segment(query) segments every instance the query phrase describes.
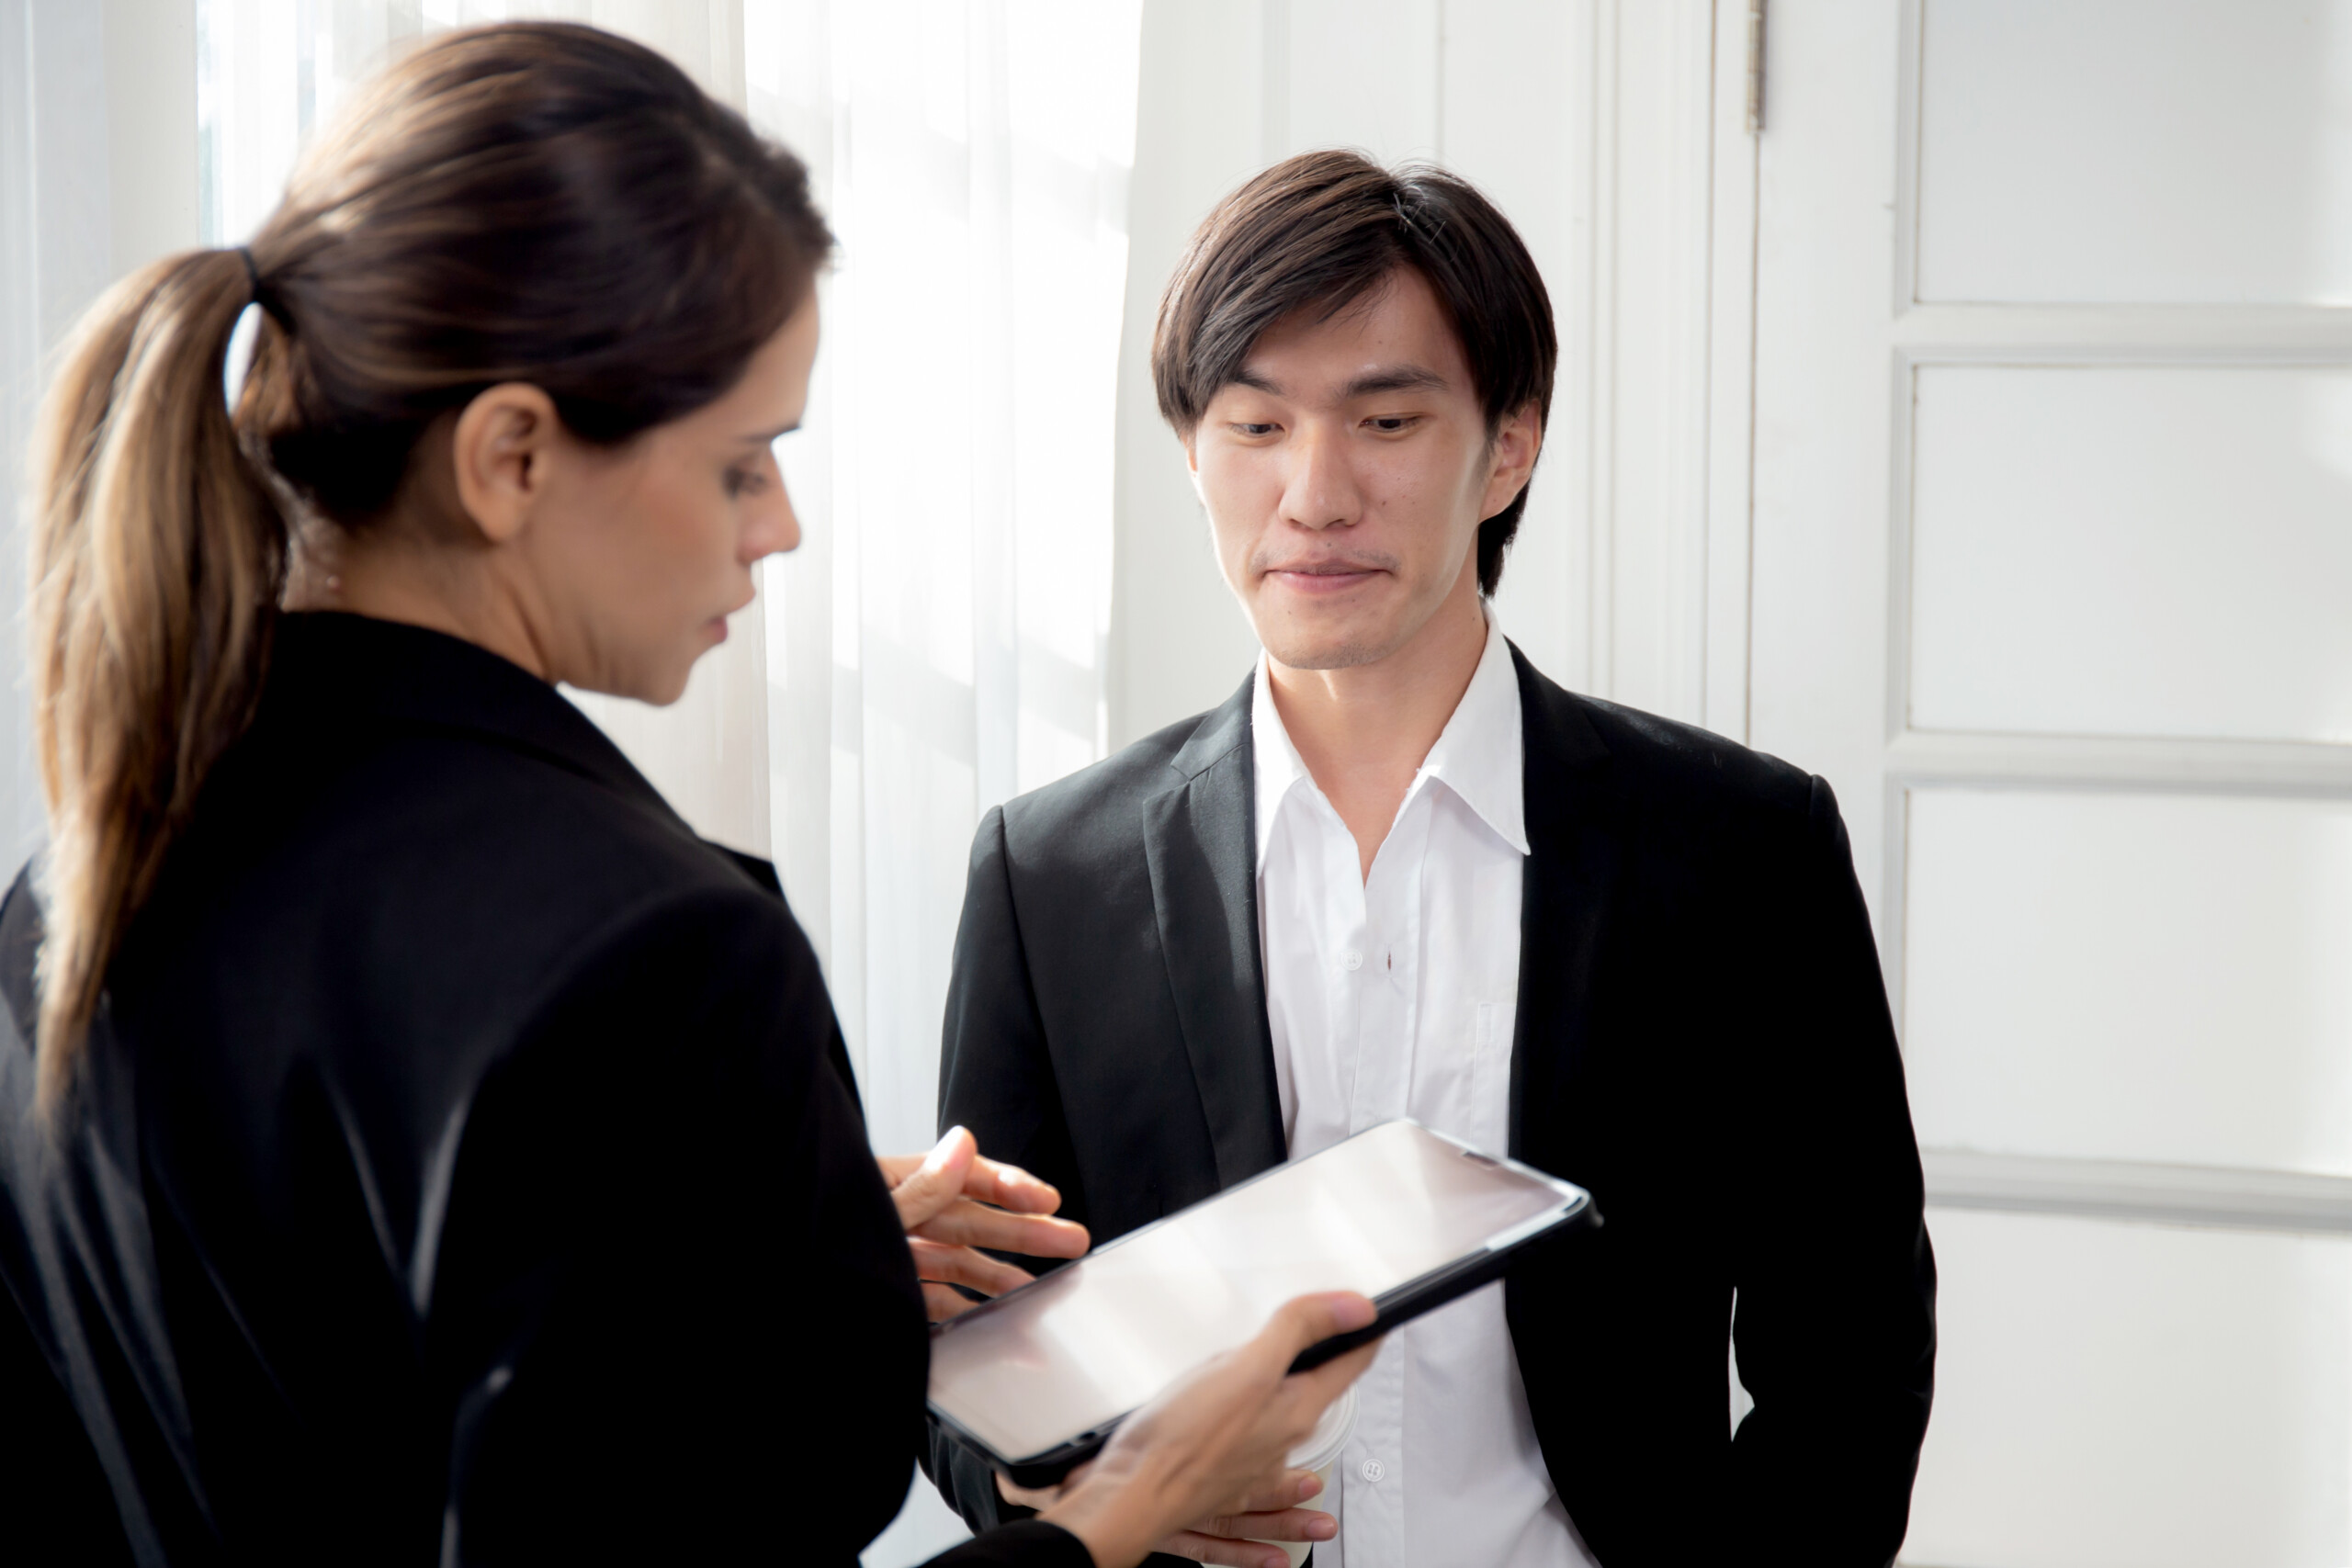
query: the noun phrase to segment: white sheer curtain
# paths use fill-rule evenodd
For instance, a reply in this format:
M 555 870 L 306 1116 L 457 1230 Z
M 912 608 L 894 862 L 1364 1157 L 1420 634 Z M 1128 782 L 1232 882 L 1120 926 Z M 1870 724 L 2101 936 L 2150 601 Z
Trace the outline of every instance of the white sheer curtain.
M 1106 728 L 1115 388 L 1126 252 L 1126 181 L 1132 161 L 1140 0 L 957 4 L 949 0 L 746 0 L 746 89 L 752 118 L 802 153 L 842 244 L 838 269 L 820 285 L 826 337 L 806 430 L 779 447 L 808 530 L 801 551 L 767 566 L 772 840 L 787 891 L 820 951 L 859 1071 L 876 1145 L 913 1149 L 931 1138 L 944 996 L 970 837 L 984 808 L 1102 756 Z M 961 1525 L 919 1477 L 898 1523 L 865 1554 L 867 1568 L 898 1568 L 963 1537 Z
M 674 710 L 581 699 L 704 832 L 777 857 L 789 896 L 823 958 L 863 1082 L 876 1144 L 911 1148 L 930 1140 L 945 979 L 970 836 L 985 807 L 1101 757 L 1104 742 L 1115 391 L 1141 0 L 199 0 L 206 237 L 224 244 L 250 233 L 273 205 L 301 140 L 352 83 L 414 38 L 466 22 L 526 16 L 568 16 L 644 39 L 804 155 L 843 250 L 821 290 L 827 337 L 807 428 L 779 446 L 808 533 L 802 551 L 763 568 L 763 613 L 743 617 Z
M 820 948 L 862 1076 L 876 1143 L 912 1148 L 932 1135 L 942 1003 L 970 837 L 984 808 L 1101 757 L 1104 741 L 1116 363 L 1125 274 L 1126 176 L 1132 162 L 1138 3 L 922 4 L 899 0 L 748 0 L 745 71 L 752 117 L 807 157 L 842 245 L 838 268 L 822 285 L 827 339 L 808 433 L 779 448 L 810 529 L 799 557 L 769 566 L 773 841 L 787 889 Z

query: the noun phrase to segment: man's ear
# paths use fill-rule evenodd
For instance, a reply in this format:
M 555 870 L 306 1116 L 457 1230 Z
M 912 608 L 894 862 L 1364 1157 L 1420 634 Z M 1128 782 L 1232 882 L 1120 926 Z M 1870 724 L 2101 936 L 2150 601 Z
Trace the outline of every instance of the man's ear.
M 1189 477 L 1197 499 L 1205 506 L 1198 464 L 1196 434 L 1182 437 Z
M 1532 400 L 1507 417 L 1498 425 L 1489 447 L 1492 465 L 1480 516 L 1490 517 L 1506 509 L 1528 483 L 1541 449 L 1543 432 L 1540 406 Z
M 551 399 L 540 388 L 524 383 L 501 383 L 480 393 L 460 412 L 452 434 L 451 456 L 457 496 L 464 512 L 490 544 L 505 544 L 522 534 L 547 491 L 561 425 Z

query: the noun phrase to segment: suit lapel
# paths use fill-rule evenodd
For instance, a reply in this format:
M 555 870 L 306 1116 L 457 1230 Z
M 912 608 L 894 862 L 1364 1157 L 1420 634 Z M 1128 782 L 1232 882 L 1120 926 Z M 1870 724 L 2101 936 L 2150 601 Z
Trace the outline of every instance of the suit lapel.
M 1206 718 L 1171 761 L 1171 786 L 1144 802 L 1144 836 L 1158 929 L 1174 1002 L 1213 1145 L 1219 1182 L 1227 1187 L 1285 1159 L 1267 1013 L 1256 899 L 1254 772 L 1250 739 L 1250 682 Z
M 1526 829 L 1531 852 L 1524 865 L 1521 974 L 1510 1088 L 1510 1154 L 1556 1172 L 1565 1151 L 1556 1146 L 1560 1097 L 1581 1064 L 1593 968 L 1600 952 L 1600 923 L 1618 861 L 1600 790 L 1610 756 L 1574 697 L 1545 678 L 1513 647 L 1522 710 Z

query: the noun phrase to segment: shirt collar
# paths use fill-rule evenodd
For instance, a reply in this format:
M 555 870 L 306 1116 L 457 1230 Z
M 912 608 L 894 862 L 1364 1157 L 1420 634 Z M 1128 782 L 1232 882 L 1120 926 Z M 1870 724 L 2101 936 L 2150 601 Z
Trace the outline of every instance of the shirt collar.
M 1524 825 L 1523 726 L 1516 672 L 1508 642 L 1492 610 L 1487 606 L 1487 637 L 1481 660 L 1463 696 L 1416 776 L 1442 782 L 1494 831 L 1521 855 L 1531 853 Z M 1283 725 L 1272 694 L 1267 656 L 1261 651 L 1254 679 L 1251 713 L 1258 863 L 1262 865 L 1283 803 L 1309 773 Z
M 1489 606 L 1486 647 L 1470 683 L 1420 770 L 1421 774 L 1443 783 L 1495 832 L 1522 856 L 1531 852 L 1524 824 L 1523 724 L 1516 671 L 1509 645 Z
M 1272 695 L 1267 655 L 1261 650 L 1254 676 L 1251 710 L 1252 762 L 1254 774 L 1257 863 L 1262 865 L 1283 803 L 1296 784 L 1309 777 L 1306 765 L 1288 737 Z

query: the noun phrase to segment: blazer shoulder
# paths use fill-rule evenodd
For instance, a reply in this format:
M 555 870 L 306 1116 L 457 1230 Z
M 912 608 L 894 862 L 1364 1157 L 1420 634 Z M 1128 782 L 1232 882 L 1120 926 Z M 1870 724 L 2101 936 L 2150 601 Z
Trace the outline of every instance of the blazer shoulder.
M 1187 775 L 1178 764 L 1193 742 L 1227 716 L 1228 706 L 1196 715 L 1146 736 L 1103 760 L 1006 802 L 1001 809 L 1007 843 L 1022 858 L 1067 851 L 1136 850 L 1141 846 L 1143 801 L 1185 784 Z M 1248 732 L 1246 715 L 1236 744 L 1246 753 Z
M 153 900 L 132 925 L 121 962 L 154 982 L 219 965 L 262 966 L 293 985 L 329 952 L 386 988 L 379 1009 L 403 1011 L 435 998 L 488 1027 L 628 913 L 715 902 L 756 925 L 789 913 L 741 866 L 667 812 L 531 752 L 463 732 L 398 732 L 347 755 L 305 759 L 273 736 L 225 769 L 167 861 Z
M 1605 758 L 1619 792 L 1657 807 L 1696 811 L 1711 818 L 1731 816 L 1805 820 L 1829 795 L 1826 783 L 1802 768 L 1700 727 L 1605 700 L 1569 693 L 1522 662 L 1522 700 L 1531 763 L 1546 757 L 1573 768 L 1577 762 Z

